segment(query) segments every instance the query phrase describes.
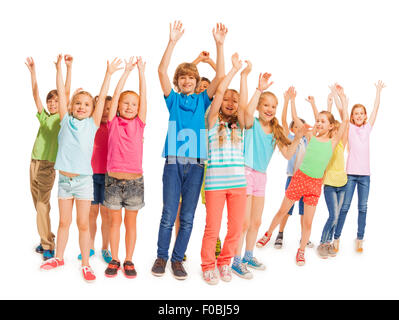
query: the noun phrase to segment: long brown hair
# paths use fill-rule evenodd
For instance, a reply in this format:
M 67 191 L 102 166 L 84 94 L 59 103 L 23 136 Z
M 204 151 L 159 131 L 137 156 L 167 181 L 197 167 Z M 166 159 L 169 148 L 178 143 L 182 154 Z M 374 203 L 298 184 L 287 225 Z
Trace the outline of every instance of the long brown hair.
M 223 118 L 224 114 L 223 115 L 222 110 L 221 107 L 219 111 L 218 118 L 220 123 L 218 128 L 219 144 L 219 148 L 222 147 L 226 139 L 226 129 L 224 124 L 222 123 L 224 122 Z M 242 139 L 238 136 L 237 131 L 237 130 L 241 130 L 239 129 L 232 127 L 231 130 L 231 140 L 233 144 L 235 144 L 239 143 Z M 238 120 L 237 111 L 236 113 L 229 117 L 227 123 L 228 121 L 228 125 L 230 128 L 233 124 L 237 124 Z M 232 89 L 228 89 L 225 91 L 225 95 L 227 92 L 233 92 L 233 93 L 238 95 L 239 97 L 239 93 L 236 90 Z

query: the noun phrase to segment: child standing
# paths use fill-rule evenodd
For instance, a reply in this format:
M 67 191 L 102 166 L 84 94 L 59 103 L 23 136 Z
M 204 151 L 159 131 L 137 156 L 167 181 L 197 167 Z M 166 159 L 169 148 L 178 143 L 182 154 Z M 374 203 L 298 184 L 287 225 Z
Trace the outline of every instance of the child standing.
M 122 208 L 125 208 L 125 217 L 124 221 L 126 230 L 125 240 L 126 256 L 123 265 L 124 275 L 128 278 L 135 278 L 137 274 L 132 258 L 136 242 L 136 223 L 138 211 L 144 207 L 144 182 L 142 165 L 143 151 L 143 138 L 146 119 L 147 107 L 145 74 L 145 64 L 139 56 L 134 64 L 132 57 L 126 64 L 125 70 L 115 89 L 108 118 L 108 126 L 109 132 L 108 145 L 107 174 L 105 178 L 105 204 L 111 217 L 110 239 L 112 259 L 105 271 L 105 277 L 115 277 L 121 265 L 118 255 L 120 236 L 120 229 L 122 222 Z M 130 73 L 137 64 L 139 76 L 139 95 L 133 91 L 127 91 L 121 92 Z
M 31 156 L 30 173 L 30 187 L 33 200 L 37 215 L 36 222 L 41 244 L 36 248 L 36 252 L 43 254 L 43 260 L 47 260 L 54 257 L 55 242 L 54 240 L 55 236 L 51 231 L 50 208 L 50 197 L 56 174 L 54 168 L 58 147 L 58 141 L 57 139 L 60 128 L 60 117 L 58 107 L 58 94 L 57 90 L 51 90 L 46 97 L 46 102 L 48 111 L 45 110 L 40 97 L 37 82 L 35 64 L 33 58 L 27 58 L 26 64 L 31 74 L 31 80 L 33 96 L 37 109 L 36 117 L 38 118 L 40 125 L 33 148 Z M 67 68 L 67 80 L 65 84 L 66 90 L 70 92 L 72 63 L 73 59 L 70 55 L 66 55 L 65 60 Z
M 298 134 L 294 139 L 292 144 L 286 136 L 283 127 L 280 126 L 276 117 L 275 118 L 278 102 L 276 96 L 271 92 L 266 90 L 274 83 L 269 81 L 271 74 L 266 73 L 259 76 L 258 86 L 245 111 L 245 125 L 246 129 L 245 138 L 245 172 L 247 183 L 246 196 L 247 194 L 245 221 L 243 226 L 240 240 L 237 248 L 232 267 L 233 272 L 240 277 L 247 279 L 252 279 L 252 273 L 246 268 L 248 266 L 254 269 L 261 270 L 265 270 L 265 265 L 256 259 L 253 255 L 256 239 L 262 216 L 265 198 L 266 174 L 267 169 L 276 145 L 282 153 L 285 158 L 290 159 L 294 153 L 301 139 Z M 244 94 L 246 95 L 247 89 L 247 76 L 249 72 L 244 70 L 241 81 Z M 241 255 L 244 239 L 246 243 L 244 256 L 241 260 Z M 259 118 L 254 117 L 255 108 L 259 113 Z
M 93 199 L 93 185 L 91 160 L 95 135 L 101 121 L 105 99 L 108 89 L 111 76 L 118 68 L 120 61 L 115 59 L 111 64 L 107 63 L 107 70 L 95 110 L 93 98 L 87 91 L 81 91 L 72 96 L 69 115 L 68 111 L 67 102 L 62 76 L 61 63 L 62 55 L 59 55 L 56 63 L 57 75 L 57 90 L 59 94 L 59 108 L 61 127 L 58 138 L 59 146 L 55 165 L 55 169 L 59 170 L 59 184 L 58 193 L 60 216 L 57 237 L 57 246 L 55 258 L 49 260 L 41 266 L 41 270 L 50 270 L 64 265 L 64 252 L 67 244 L 72 217 L 73 203 L 76 198 L 77 223 L 79 231 L 79 243 L 82 256 L 82 265 L 81 269 L 84 279 L 89 282 L 94 281 L 96 277 L 89 264 L 90 245 L 89 218 L 90 206 Z
M 228 29 L 223 25 L 218 25 L 213 31 L 217 49 L 217 66 L 216 75 L 207 89 L 199 94 L 194 94 L 200 78 L 196 66 L 191 63 L 183 63 L 177 67 L 173 81 L 178 93 L 173 91 L 167 72 L 174 47 L 183 34 L 182 23 L 179 21 L 170 26 L 169 42 L 158 69 L 159 78 L 170 115 L 169 120 L 168 131 L 163 154 L 166 159 L 163 176 L 163 210 L 159 229 L 157 258 L 152 268 L 152 274 L 156 276 L 164 276 L 165 268 L 169 255 L 169 248 L 172 229 L 175 221 L 181 195 L 182 199 L 180 218 L 180 226 L 171 259 L 173 275 L 177 279 L 182 280 L 187 278 L 187 273 L 184 268 L 182 262 L 191 233 L 196 208 L 203 179 L 204 161 L 207 157 L 206 150 L 206 138 L 204 116 L 224 72 L 222 63 L 223 59 L 223 42 Z
M 298 266 L 303 266 L 305 262 L 304 252 L 310 236 L 312 223 L 316 208 L 321 192 L 324 172 L 332 155 L 334 149 L 339 142 L 347 127 L 348 122 L 347 107 L 347 100 L 345 95 L 341 94 L 340 97 L 343 107 L 343 122 L 337 131 L 335 131 L 335 120 L 332 114 L 327 111 L 323 111 L 318 114 L 317 120 L 313 130 L 313 134 L 310 140 L 302 163 L 299 169 L 295 172 L 279 210 L 273 219 L 271 224 L 265 235 L 257 242 L 264 247 L 270 239 L 273 231 L 287 213 L 294 203 L 302 197 L 304 198 L 304 211 L 301 242 L 296 257 L 296 262 Z M 296 115 L 295 106 L 296 91 L 291 92 L 291 99 L 292 115 L 295 122 L 302 130 L 305 126 Z
M 380 94 L 385 85 L 381 80 L 375 84 L 376 88 L 376 96 L 373 110 L 368 123 L 367 120 L 367 112 L 365 107 L 360 104 L 355 104 L 351 110 L 350 121 L 348 132 L 348 154 L 346 170 L 348 177 L 347 187 L 334 236 L 336 250 L 338 250 L 339 240 L 346 217 L 349 210 L 356 185 L 358 192 L 358 227 L 356 243 L 356 251 L 360 253 L 363 252 L 363 241 L 366 223 L 367 206 L 370 184 L 370 153 L 369 149 L 370 139 L 370 134 L 376 119 L 380 103 Z
M 244 149 L 243 140 L 244 114 L 238 105 L 239 101 L 239 94 L 234 90 L 230 89 L 226 90 L 234 76 L 241 68 L 242 63 L 238 58 L 238 54 L 234 54 L 232 58 L 233 67 L 220 84 L 210 108 L 208 116 L 209 131 L 208 138 L 208 166 L 206 174 L 205 183 L 206 211 L 207 209 L 206 224 L 202 244 L 201 254 L 203 277 L 206 282 L 212 285 L 218 283 L 219 278 L 215 269 L 215 246 L 220 230 L 224 205 L 227 201 L 228 219 L 228 231 L 220 255 L 217 259 L 217 265 L 221 279 L 226 282 L 231 281 L 231 272 L 230 263 L 238 243 L 245 214 L 246 196 L 246 183 L 244 165 Z

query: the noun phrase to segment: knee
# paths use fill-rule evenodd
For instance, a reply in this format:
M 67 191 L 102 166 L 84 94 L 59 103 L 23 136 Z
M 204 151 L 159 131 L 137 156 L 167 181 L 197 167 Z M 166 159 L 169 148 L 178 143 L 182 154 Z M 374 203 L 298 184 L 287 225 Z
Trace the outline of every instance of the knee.
M 60 219 L 59 224 L 59 228 L 62 229 L 69 229 L 70 226 L 72 221 L 71 219 Z
M 251 221 L 250 228 L 252 229 L 256 229 L 256 230 L 260 228 L 261 223 L 261 219 L 255 219 Z
M 89 230 L 89 222 L 87 221 L 79 221 L 78 219 L 77 224 L 77 225 L 79 232 L 88 232 Z
M 359 203 L 358 208 L 359 213 L 366 213 L 367 211 L 367 204 L 362 204 L 360 205 Z

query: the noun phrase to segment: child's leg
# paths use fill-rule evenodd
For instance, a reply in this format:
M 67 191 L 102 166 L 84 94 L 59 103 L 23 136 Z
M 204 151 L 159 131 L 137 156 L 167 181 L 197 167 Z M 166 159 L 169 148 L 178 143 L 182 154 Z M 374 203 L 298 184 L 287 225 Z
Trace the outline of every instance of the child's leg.
M 132 261 L 132 257 L 134 252 L 136 241 L 137 236 L 136 227 L 136 223 L 138 211 L 128 210 L 125 209 L 125 217 L 124 222 L 126 230 L 125 242 L 126 250 L 126 256 L 125 261 Z
M 364 236 L 365 228 L 366 224 L 367 206 L 370 184 L 370 176 L 359 176 L 358 179 L 358 224 L 357 239 L 359 240 L 363 240 Z
M 90 241 L 89 220 L 91 201 L 89 200 L 76 200 L 77 224 L 79 231 L 79 243 L 81 251 L 82 259 L 82 266 L 89 266 L 90 246 Z
M 347 182 L 345 194 L 343 202 L 342 207 L 339 214 L 337 225 L 335 230 L 334 239 L 339 239 L 341 235 L 342 231 L 348 211 L 349 211 L 350 207 L 352 201 L 355 188 L 357 183 L 356 178 L 356 176 L 350 175 L 348 175 L 348 180 Z
M 99 204 L 92 204 L 90 208 L 89 220 L 90 240 L 90 248 L 94 250 L 94 246 L 95 238 L 97 230 L 97 225 L 96 221 L 98 216 L 99 206 Z
M 108 212 L 108 208 L 103 205 L 100 205 L 100 212 L 102 224 L 101 223 L 102 241 L 102 249 L 104 250 L 108 249 L 110 240 L 109 238 L 110 236 L 110 232 L 111 218 Z
M 287 222 L 289 217 L 290 216 L 292 215 L 294 207 L 295 207 L 295 202 L 293 205 L 288 212 L 288 213 L 283 219 L 280 224 L 279 231 L 281 233 L 283 233 Z M 286 184 L 285 187 L 285 191 L 288 188 L 292 178 L 292 176 L 287 176 Z
M 242 232 L 242 226 L 245 218 L 246 200 L 246 188 L 239 188 L 235 189 L 231 189 L 227 190 L 227 205 L 228 217 L 227 234 L 223 244 L 223 247 L 220 255 L 217 260 L 218 266 L 230 265 L 231 259 L 236 251 L 239 239 Z
M 180 225 L 180 218 L 181 204 L 181 200 L 179 203 L 176 219 L 175 222 L 175 235 L 176 239 L 179 231 Z
M 303 219 L 303 227 L 301 241 L 300 245 L 300 249 L 304 251 L 308 242 L 310 238 L 311 230 L 314 214 L 315 214 L 316 206 L 305 204 Z
M 242 227 L 242 231 L 240 237 L 235 254 L 237 257 L 241 257 L 243 244 L 244 244 L 244 240 L 246 236 L 249 226 L 251 217 L 252 205 L 252 201 L 253 197 L 252 196 L 247 194 L 246 207 L 244 222 Z
M 63 260 L 65 248 L 68 241 L 69 234 L 69 230 L 72 220 L 73 201 L 73 197 L 72 199 L 58 199 L 59 207 L 59 214 L 60 212 L 59 225 L 57 235 L 56 258 Z
M 283 219 L 287 214 L 288 212 L 295 202 L 295 201 L 290 199 L 285 196 L 283 200 L 279 210 L 275 215 L 269 227 L 268 232 L 267 230 L 268 235 L 271 235 L 276 227 L 280 224 Z
M 264 203 L 265 199 L 264 197 L 258 197 L 254 196 L 253 198 L 252 196 L 252 207 L 249 228 L 246 237 L 246 251 L 253 251 L 255 246 L 256 240 L 258 233 L 258 231 L 262 221 L 262 215 L 264 207 Z
M 215 255 L 214 251 L 218 235 L 219 235 L 221 225 L 223 210 L 226 199 L 226 194 L 225 190 L 220 190 L 216 191 L 205 191 L 206 203 L 206 224 L 204 233 L 202 241 L 201 254 L 202 267 L 202 271 L 213 270 L 215 267 Z
M 335 218 L 338 210 L 338 200 L 337 193 L 335 190 L 336 188 L 332 186 L 325 185 L 324 188 L 324 196 L 328 210 L 329 214 L 329 216 L 325 224 L 323 229 L 320 243 L 323 244 L 331 241 Z
M 110 241 L 110 246 L 112 258 L 114 260 L 119 261 L 118 255 L 120 238 L 120 230 L 122 222 L 122 209 L 117 210 L 113 210 L 108 208 L 108 212 L 110 216 L 111 223 L 110 224 L 110 231 L 109 235 Z

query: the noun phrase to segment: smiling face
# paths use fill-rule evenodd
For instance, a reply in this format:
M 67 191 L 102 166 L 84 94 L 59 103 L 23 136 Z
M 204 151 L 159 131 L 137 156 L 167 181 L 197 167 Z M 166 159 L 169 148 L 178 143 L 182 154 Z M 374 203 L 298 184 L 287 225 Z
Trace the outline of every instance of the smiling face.
M 358 104 L 353 106 L 351 113 L 350 121 L 357 126 L 361 126 L 366 122 L 367 118 L 367 113 L 365 107 L 362 105 Z
M 224 116 L 228 118 L 236 114 L 238 108 L 239 98 L 239 94 L 235 91 L 230 89 L 225 92 L 222 103 L 221 107 L 221 111 Z
M 200 93 L 204 91 L 209 88 L 210 82 L 206 80 L 201 80 L 196 90 L 196 93 Z
M 189 95 L 195 93 L 197 85 L 200 81 L 198 70 L 195 64 L 191 63 L 181 63 L 177 68 L 173 79 L 173 83 L 176 89 L 180 92 L 184 94 Z
M 319 136 L 323 136 L 330 133 L 329 132 L 334 128 L 334 126 L 331 120 L 326 112 L 320 112 L 317 117 L 315 125 L 316 130 L 316 134 Z
M 274 95 L 270 93 L 270 94 L 266 92 L 267 93 L 263 93 L 259 101 L 257 108 L 259 115 L 260 120 L 264 121 L 265 122 L 269 122 L 275 117 L 278 103 L 277 99 Z
M 135 118 L 138 113 L 139 103 L 139 98 L 136 94 L 132 92 L 128 92 L 128 93 L 123 94 L 122 93 L 118 103 L 118 108 L 119 116 L 126 119 L 131 119 Z
M 77 119 L 80 120 L 87 118 L 91 116 L 93 111 L 93 98 L 87 93 L 83 93 L 81 92 L 77 94 L 72 98 L 71 107 L 72 116 Z
M 178 77 L 178 85 L 179 91 L 186 95 L 193 94 L 195 91 L 197 82 L 195 77 L 191 75 L 187 74 Z
M 58 113 L 58 96 L 55 96 L 47 100 L 47 108 L 51 115 Z

